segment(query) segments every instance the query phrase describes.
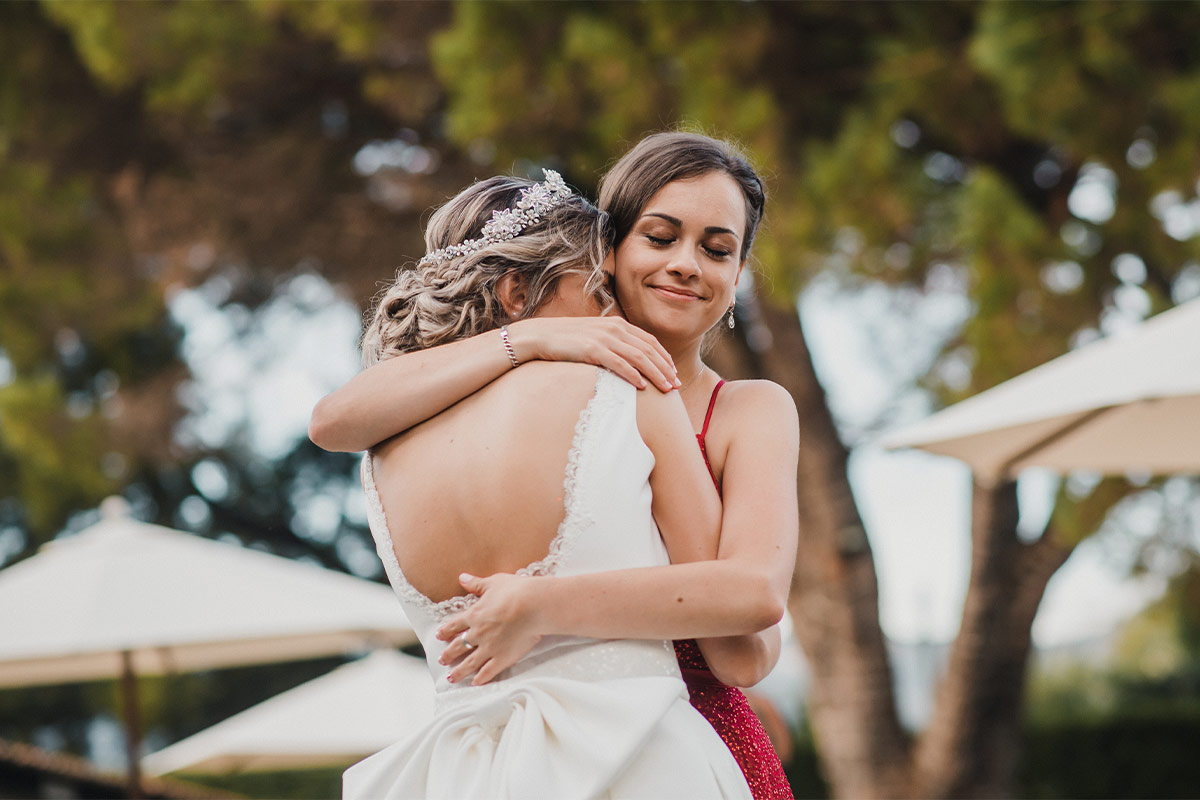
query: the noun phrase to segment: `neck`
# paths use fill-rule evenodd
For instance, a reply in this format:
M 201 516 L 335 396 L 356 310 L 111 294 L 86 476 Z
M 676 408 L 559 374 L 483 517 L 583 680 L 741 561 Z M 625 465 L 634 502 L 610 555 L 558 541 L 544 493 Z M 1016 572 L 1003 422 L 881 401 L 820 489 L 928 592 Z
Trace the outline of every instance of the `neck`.
M 702 337 L 684 342 L 672 342 L 660 340 L 661 343 L 673 359 L 679 377 L 685 384 L 694 379 L 705 367 L 700 352 Z

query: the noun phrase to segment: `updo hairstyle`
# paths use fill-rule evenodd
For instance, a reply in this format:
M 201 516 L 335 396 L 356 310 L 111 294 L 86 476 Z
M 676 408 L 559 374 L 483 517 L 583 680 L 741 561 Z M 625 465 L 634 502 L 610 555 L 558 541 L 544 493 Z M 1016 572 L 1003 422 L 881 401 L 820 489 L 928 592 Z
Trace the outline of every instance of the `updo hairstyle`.
M 599 196 L 599 207 L 610 215 L 615 235 L 615 244 L 619 245 L 628 234 L 651 198 L 669 182 L 700 177 L 712 172 L 722 172 L 732 177 L 743 193 L 746 206 L 746 227 L 742 239 L 739 261 L 746 261 L 763 215 L 766 197 L 764 184 L 744 154 L 731 143 L 692 132 L 673 131 L 654 134 L 646 137 L 619 159 L 601 180 Z
M 389 357 L 466 338 L 533 315 L 553 296 L 562 277 L 573 274 L 585 276 L 584 289 L 605 310 L 614 304 L 602 264 L 612 245 L 611 227 L 607 215 L 574 193 L 512 239 L 488 244 L 474 253 L 400 270 L 393 283 L 383 290 L 361 340 L 363 363 L 368 367 Z M 512 208 L 533 182 L 519 178 L 498 176 L 473 184 L 439 208 L 430 219 L 424 240 L 429 253 L 479 236 L 494 211 Z M 498 299 L 497 284 L 501 277 L 513 272 L 525 291 L 527 303 L 516 318 L 509 318 Z

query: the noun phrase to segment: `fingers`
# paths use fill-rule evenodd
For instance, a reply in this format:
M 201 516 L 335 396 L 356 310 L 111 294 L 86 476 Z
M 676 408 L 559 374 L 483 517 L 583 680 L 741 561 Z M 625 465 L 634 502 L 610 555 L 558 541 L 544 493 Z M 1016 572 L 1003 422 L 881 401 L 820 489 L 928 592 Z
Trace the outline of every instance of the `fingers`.
M 448 674 L 447 679 L 450 683 L 459 683 L 468 677 L 478 672 L 481 667 L 490 659 L 481 651 L 477 649 L 473 651 L 458 663 Z
M 637 360 L 631 362 L 645 376 L 666 391 L 677 388 L 679 384 L 677 373 L 672 357 L 653 335 L 629 323 L 622 320 L 619 327 L 625 341 L 637 355 Z
M 498 676 L 506 667 L 498 660 L 493 658 L 488 660 L 476 673 L 471 683 L 476 686 L 486 684 Z
M 640 336 L 630 332 L 639 330 L 625 324 L 624 328 L 615 331 L 613 335 L 595 343 L 592 349 L 596 364 L 608 369 L 640 389 L 645 387 L 647 379 L 665 393 L 679 387 L 675 368 L 669 356 L 665 356 L 658 346 L 652 345 Z
M 453 665 L 459 663 L 476 649 L 476 646 L 468 647 L 463 641 L 463 634 L 458 634 L 443 651 L 437 660 L 444 665 Z
M 526 320 L 512 325 L 528 323 L 532 326 L 525 334 L 541 343 L 532 357 L 550 360 L 578 361 L 603 366 L 639 388 L 644 388 L 648 380 L 665 392 L 679 387 L 678 375 L 672 357 L 655 337 L 620 317 L 593 317 L 589 318 L 549 318 Z
M 639 345 L 626 345 L 614 350 L 615 354 L 621 357 L 631 366 L 666 393 L 677 388 L 678 381 L 673 367 L 659 357 L 655 350 L 647 349 L 644 344 L 639 342 Z
M 648 384 L 640 371 L 631 364 L 629 360 L 620 356 L 611 350 L 601 349 L 597 356 L 598 365 L 612 372 L 638 389 L 645 389 Z M 661 382 L 661 378 L 656 382 Z
M 469 625 L 464 614 L 459 614 L 446 619 L 435 634 L 436 638 L 442 641 L 449 641 L 468 629 Z
M 626 323 L 632 331 L 634 335 L 638 337 L 651 347 L 658 356 L 668 367 L 672 376 L 674 376 L 676 371 L 675 365 L 672 357 L 655 336 L 640 328 L 629 323 Z

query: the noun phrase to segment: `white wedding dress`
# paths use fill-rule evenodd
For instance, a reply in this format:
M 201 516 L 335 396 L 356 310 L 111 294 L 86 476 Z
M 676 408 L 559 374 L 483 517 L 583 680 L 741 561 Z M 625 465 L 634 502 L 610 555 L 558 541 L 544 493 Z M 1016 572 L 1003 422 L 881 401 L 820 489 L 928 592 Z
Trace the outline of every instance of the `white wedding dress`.
M 343 778 L 344 798 L 447 798 L 547 798 L 750 798 L 750 791 L 736 761 L 710 724 L 690 705 L 671 644 L 665 641 L 599 640 L 576 637 L 546 637 L 535 650 L 487 686 L 453 685 L 445 680 L 449 669 L 436 662 L 446 645 L 433 636 L 444 616 L 467 607 L 474 598 L 460 597 L 437 603 L 422 595 L 406 579 L 397 561 L 367 454 L 362 471 L 371 530 L 388 577 L 425 650 L 437 693 L 435 719 L 404 739 L 348 768 Z M 568 575 L 669 563 L 652 515 L 648 478 L 655 460 L 636 429 L 636 389 L 610 372 L 599 370 L 594 394 L 577 421 L 564 482 L 564 516 L 545 558 L 520 571 L 528 575 Z

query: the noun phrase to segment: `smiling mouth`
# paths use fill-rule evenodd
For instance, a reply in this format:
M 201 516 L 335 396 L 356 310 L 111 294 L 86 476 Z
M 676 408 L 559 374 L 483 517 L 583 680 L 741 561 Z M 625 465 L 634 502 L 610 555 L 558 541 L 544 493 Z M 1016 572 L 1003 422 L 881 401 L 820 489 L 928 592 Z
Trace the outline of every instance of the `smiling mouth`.
M 689 291 L 663 286 L 652 286 L 651 288 L 661 295 L 667 298 L 680 301 L 696 301 L 702 298 L 698 295 Z

